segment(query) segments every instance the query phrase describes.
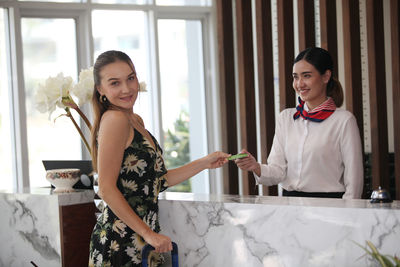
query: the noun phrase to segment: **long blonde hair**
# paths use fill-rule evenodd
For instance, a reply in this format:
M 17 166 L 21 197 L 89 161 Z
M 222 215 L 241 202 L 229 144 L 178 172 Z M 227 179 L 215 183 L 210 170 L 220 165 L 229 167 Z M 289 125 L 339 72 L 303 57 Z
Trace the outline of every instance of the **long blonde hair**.
M 91 131 L 91 148 L 92 166 L 94 171 L 97 172 L 98 171 L 97 164 L 98 149 L 97 142 L 97 138 L 101 119 L 104 113 L 109 109 L 119 109 L 114 106 L 107 100 L 103 101 L 99 92 L 97 89 L 101 84 L 101 80 L 100 73 L 103 68 L 107 65 L 119 61 L 126 62 L 133 70 L 133 65 L 132 61 L 128 55 L 120 51 L 111 50 L 103 53 L 98 56 L 95 63 L 93 68 L 94 82 L 94 88 L 91 102 L 92 104 L 94 120 Z

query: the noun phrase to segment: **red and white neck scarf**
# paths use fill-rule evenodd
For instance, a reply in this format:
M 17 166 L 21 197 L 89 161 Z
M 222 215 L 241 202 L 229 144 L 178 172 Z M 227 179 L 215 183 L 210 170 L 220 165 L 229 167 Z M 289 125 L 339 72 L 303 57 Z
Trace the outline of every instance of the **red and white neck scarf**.
M 315 122 L 321 122 L 330 116 L 336 110 L 336 106 L 332 98 L 329 97 L 328 99 L 314 109 L 309 112 L 308 113 L 305 109 L 304 111 L 304 106 L 305 102 L 300 99 L 302 98 L 298 97 L 299 104 L 296 108 L 297 110 L 293 117 L 294 120 L 299 119 L 297 118 L 301 117 L 305 120 L 309 120 Z

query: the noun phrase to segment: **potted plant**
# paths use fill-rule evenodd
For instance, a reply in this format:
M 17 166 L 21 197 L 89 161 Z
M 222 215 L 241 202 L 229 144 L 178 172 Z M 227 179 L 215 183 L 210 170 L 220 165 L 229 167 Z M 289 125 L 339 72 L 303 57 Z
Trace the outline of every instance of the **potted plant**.
M 373 244 L 372 242 L 368 241 L 366 241 L 366 247 L 364 247 L 356 243 L 359 246 L 365 251 L 367 255 L 368 255 L 375 261 L 383 267 L 400 267 L 400 260 L 397 256 L 385 255 L 381 254 L 378 250 Z

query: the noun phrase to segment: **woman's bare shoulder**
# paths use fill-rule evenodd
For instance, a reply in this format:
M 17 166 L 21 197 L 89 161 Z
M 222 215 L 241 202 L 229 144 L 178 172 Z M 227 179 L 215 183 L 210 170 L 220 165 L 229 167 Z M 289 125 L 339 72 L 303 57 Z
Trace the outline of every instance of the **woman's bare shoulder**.
M 128 122 L 128 117 L 123 111 L 115 110 L 107 110 L 102 116 L 101 121 L 114 121 L 114 119 L 116 123 L 121 122 Z
M 111 130 L 111 131 L 116 130 L 124 130 L 129 128 L 129 121 L 128 117 L 123 111 L 113 110 L 107 110 L 103 115 L 101 119 L 100 126 L 100 128 L 107 128 Z
M 104 113 L 101 120 L 100 125 L 98 137 L 99 144 L 105 141 L 108 143 L 116 147 L 121 147 L 119 148 L 124 149 L 128 140 L 132 134 L 131 128 L 127 116 L 124 112 L 120 111 L 113 110 L 109 110 Z

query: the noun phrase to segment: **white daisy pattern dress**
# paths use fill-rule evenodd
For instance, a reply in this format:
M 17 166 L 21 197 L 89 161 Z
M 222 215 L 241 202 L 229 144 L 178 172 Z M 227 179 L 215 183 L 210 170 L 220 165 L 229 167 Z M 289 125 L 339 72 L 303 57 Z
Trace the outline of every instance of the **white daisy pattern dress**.
M 159 232 L 160 228 L 158 220 L 158 194 L 168 187 L 167 181 L 164 175 L 167 173 L 162 156 L 162 150 L 154 137 L 150 134 L 157 149 L 154 149 L 148 140 L 139 132 L 135 128 L 134 133 L 134 137 L 130 146 L 125 150 L 119 176 L 117 180 L 117 186 L 129 204 L 139 217 L 155 232 Z M 93 231 L 91 238 L 90 247 L 89 266 L 111 266 L 115 267 L 120 266 L 126 267 L 135 266 L 141 266 L 141 251 L 144 245 L 146 244 L 142 237 L 137 234 L 132 230 L 114 214 L 107 205 L 98 219 Z M 162 258 L 158 258 L 158 263 L 162 264 Z

